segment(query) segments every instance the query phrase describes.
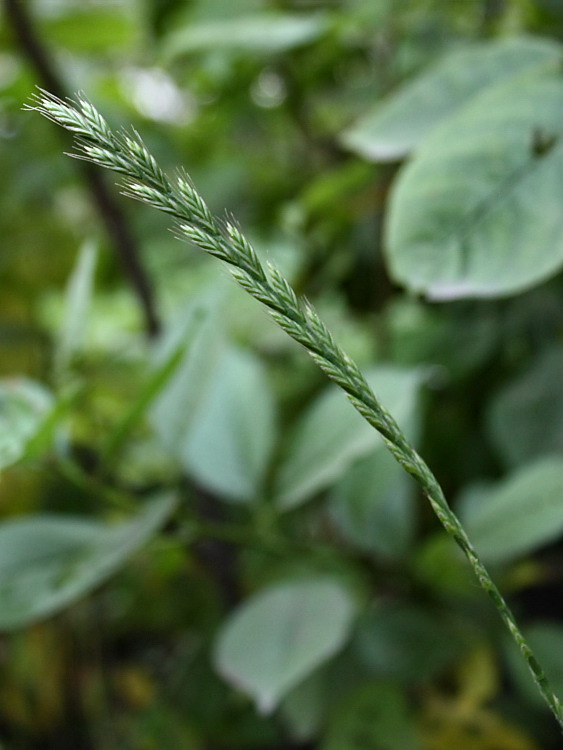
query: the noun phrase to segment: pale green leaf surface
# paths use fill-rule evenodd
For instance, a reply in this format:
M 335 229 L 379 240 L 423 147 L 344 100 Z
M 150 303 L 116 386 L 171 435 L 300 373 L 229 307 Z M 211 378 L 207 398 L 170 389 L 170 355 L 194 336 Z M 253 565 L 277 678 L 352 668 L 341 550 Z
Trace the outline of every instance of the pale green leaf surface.
M 378 448 L 384 450 L 383 438 L 354 409 L 340 389 L 330 385 L 312 404 L 297 425 L 280 468 L 276 483 L 276 498 L 280 508 L 287 509 L 295 507 L 338 480 L 354 462 Z M 379 366 L 367 373 L 367 380 L 381 402 L 394 416 L 403 429 L 409 429 L 415 412 L 417 392 L 421 381 L 421 372 L 416 370 L 405 370 L 390 366 Z
M 474 492 L 470 492 L 460 500 L 460 515 L 469 537 L 484 560 L 493 563 L 505 563 L 558 539 L 563 532 L 563 459 L 554 457 L 547 457 L 527 465 L 497 485 L 487 489 L 481 488 Z
M 451 52 L 411 82 L 407 83 L 382 101 L 342 134 L 342 142 L 353 151 L 368 159 L 376 161 L 392 161 L 405 157 L 422 142 L 425 136 L 487 86 L 521 72 L 530 66 L 561 59 L 562 49 L 560 45 L 550 40 L 529 37 L 495 41 L 475 45 L 467 49 Z
M 390 559 L 397 558 L 404 554 L 414 533 L 415 511 L 409 477 L 389 452 L 376 449 L 374 454 L 360 460 L 350 468 L 334 488 L 329 497 L 329 508 L 330 516 L 338 531 L 345 539 L 362 550 L 373 552 Z
M 251 354 L 226 345 L 223 328 L 226 307 L 221 286 L 186 310 L 180 322 L 170 333 L 160 354 L 164 358 L 169 357 L 182 340 L 189 342 L 185 356 L 175 373 L 155 402 L 151 413 L 152 422 L 163 445 L 199 483 L 226 499 L 247 501 L 253 499 L 259 491 L 275 437 L 275 406 L 272 392 L 260 361 Z
M 174 374 L 154 403 L 150 413 L 152 424 L 163 446 L 173 455 L 178 456 L 179 448 L 182 444 L 198 411 L 202 408 L 202 402 L 209 386 L 211 378 L 224 346 L 224 338 L 221 320 L 224 310 L 223 301 L 218 291 L 212 289 L 204 298 L 189 305 L 169 329 L 156 356 L 156 368 L 168 360 L 183 342 L 190 342 L 182 361 L 178 366 Z
M 129 521 L 112 525 L 70 516 L 40 515 L 5 521 L 0 527 L 0 630 L 12 630 L 28 625 L 57 612 L 88 593 L 121 567 L 156 531 L 168 517 L 174 506 L 172 496 L 163 496 L 148 503 L 136 517 Z
M 5 378 L 0 381 L 0 469 L 7 467 L 24 457 L 28 447 L 32 442 L 34 438 L 41 430 L 53 407 L 53 399 L 49 392 L 39 384 L 26 378 Z
M 209 379 L 208 389 L 188 431 L 178 449 L 181 460 L 192 476 L 207 487 L 228 499 L 246 501 L 254 499 L 259 492 L 275 438 L 275 405 L 273 395 L 260 361 L 255 356 L 233 347 L 226 347 L 222 353 Z
M 83 244 L 78 255 L 75 266 L 67 284 L 65 308 L 62 323 L 59 330 L 58 339 L 55 355 L 55 369 L 59 372 L 64 371 L 73 357 L 82 348 L 88 313 L 92 295 L 97 257 L 97 247 L 90 240 Z
M 490 434 L 498 453 L 509 467 L 513 467 L 542 455 L 563 453 L 563 351 L 555 348 L 548 350 L 515 380 L 507 385 L 492 402 L 488 414 L 488 426 Z
M 318 578 L 278 584 L 260 592 L 239 607 L 223 626 L 215 647 L 214 660 L 219 673 L 237 687 L 253 697 L 260 709 L 265 712 L 273 710 L 285 694 L 311 673 L 314 669 L 334 655 L 343 645 L 348 635 L 355 609 L 353 601 L 347 591 L 335 581 L 325 578 Z
M 275 54 L 310 43 L 319 37 L 327 29 L 328 21 L 325 15 L 306 16 L 276 13 L 277 14 L 260 14 L 226 20 L 220 20 L 188 25 L 171 33 L 164 43 L 166 59 L 173 59 L 180 56 L 209 50 L 213 51 L 220 50 L 242 51 L 250 53 Z
M 563 191 L 563 143 L 559 137 L 563 132 L 563 81 L 558 70 L 547 69 L 518 76 L 491 88 L 473 100 L 433 132 L 398 178 L 392 196 L 386 232 L 386 251 L 390 272 L 395 281 L 434 300 L 510 295 L 530 287 L 554 274 L 563 265 L 563 213 L 560 209 L 560 196 Z

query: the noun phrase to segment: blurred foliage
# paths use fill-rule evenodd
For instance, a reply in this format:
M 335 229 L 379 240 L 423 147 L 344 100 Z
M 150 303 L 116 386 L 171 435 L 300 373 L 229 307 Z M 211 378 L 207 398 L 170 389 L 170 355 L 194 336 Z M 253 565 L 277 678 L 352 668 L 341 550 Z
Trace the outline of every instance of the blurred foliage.
M 493 610 L 412 484 L 383 450 L 383 445 L 299 350 L 203 255 L 176 241 L 164 219 L 109 192 L 149 281 L 162 331 L 156 341 L 147 336 L 137 287 L 93 201 L 91 183 L 62 152 L 66 144 L 52 125 L 20 109 L 46 73 L 15 21 L 14 2 L 6 0 L 0 22 L 0 155 L 4 189 L 0 195 L 0 342 L 0 747 L 4 750 L 451 750 L 547 750 L 561 746 L 558 730 L 543 708 Z M 563 148 L 563 3 L 558 0 L 237 0 L 29 0 L 20 4 L 48 61 L 68 91 L 83 89 L 115 126 L 135 126 L 167 169 L 184 164 L 212 207 L 236 215 L 263 255 L 283 267 L 299 292 L 311 299 L 433 468 L 493 569 L 556 686 L 563 691 L 563 616 L 557 600 L 563 573 L 561 534 L 563 285 Z

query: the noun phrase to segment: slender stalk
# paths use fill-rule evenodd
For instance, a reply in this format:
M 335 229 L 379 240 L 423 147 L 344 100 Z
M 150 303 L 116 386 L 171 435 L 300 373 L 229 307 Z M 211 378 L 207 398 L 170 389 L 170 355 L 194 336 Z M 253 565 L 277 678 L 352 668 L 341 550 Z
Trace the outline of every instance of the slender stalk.
M 235 279 L 251 295 L 267 307 L 272 317 L 284 331 L 303 346 L 328 377 L 343 389 L 356 409 L 382 436 L 388 448 L 399 463 L 419 484 L 444 528 L 465 554 L 480 585 L 491 598 L 527 664 L 542 696 L 563 730 L 563 708 L 517 624 L 507 604 L 481 561 L 460 522 L 449 506 L 438 482 L 424 461 L 408 442 L 394 419 L 379 402 L 356 365 L 335 342 L 330 332 L 309 304 L 299 299 L 285 278 L 272 266 L 262 264 L 249 242 L 232 222 L 221 223 L 213 215 L 187 176 L 182 172 L 172 181 L 164 174 L 137 134 L 113 133 L 104 119 L 84 97 L 79 96 L 75 102 L 65 102 L 43 91 L 28 108 L 37 111 L 74 134 L 78 153 L 72 155 L 124 174 L 124 194 L 139 200 L 172 215 L 177 222 L 178 234 L 228 264 Z
M 151 281 L 143 265 L 138 246 L 130 227 L 114 196 L 100 173 L 88 164 L 83 164 L 82 175 L 97 211 L 138 302 L 143 316 L 146 332 L 149 337 L 157 336 L 161 328 Z M 34 24 L 31 3 L 24 0 L 4 0 L 5 15 L 14 37 L 24 56 L 35 71 L 39 81 L 47 88 L 60 97 L 66 95 L 64 80 Z

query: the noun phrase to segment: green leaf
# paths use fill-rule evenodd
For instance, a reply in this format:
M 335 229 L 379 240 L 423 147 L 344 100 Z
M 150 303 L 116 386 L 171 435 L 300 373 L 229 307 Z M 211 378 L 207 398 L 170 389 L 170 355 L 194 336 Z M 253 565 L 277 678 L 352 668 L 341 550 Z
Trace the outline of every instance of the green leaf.
M 202 484 L 222 496 L 232 500 L 250 500 L 259 495 L 275 438 L 275 406 L 272 392 L 260 361 L 254 355 L 232 347 L 227 347 L 222 353 L 209 380 L 208 388 L 191 425 L 177 451 L 184 466 Z
M 198 322 L 196 318 L 193 327 L 188 331 L 187 339 L 180 341 L 154 369 L 138 395 L 134 399 L 115 429 L 111 433 L 101 453 L 101 464 L 110 463 L 114 464 L 119 457 L 120 453 L 134 428 L 147 412 L 169 382 L 186 356 L 187 351 L 198 330 Z
M 204 20 L 223 20 L 240 17 L 245 17 L 260 11 L 264 4 L 262 0 L 238 0 L 237 3 L 225 3 L 224 0 L 193 0 L 188 4 L 180 0 L 180 4 L 184 6 L 183 11 L 175 16 L 178 20 L 178 25 L 184 22 L 185 17 L 185 23 L 194 22 L 198 22 Z
M 549 349 L 515 380 L 507 385 L 492 402 L 488 416 L 489 432 L 497 450 L 507 466 L 514 467 L 542 455 L 563 453 L 563 391 L 562 384 L 563 362 L 563 352 L 559 348 Z
M 424 138 L 438 125 L 487 87 L 531 67 L 561 58 L 562 49 L 559 44 L 545 39 L 516 38 L 473 45 L 468 49 L 455 51 L 445 56 L 429 69 L 380 102 L 356 123 L 342 134 L 342 142 L 353 151 L 373 161 L 391 161 L 403 158 L 420 145 Z
M 563 132 L 563 82 L 558 70 L 547 69 L 515 77 L 487 90 L 434 131 L 400 175 L 393 192 L 387 226 L 386 249 L 391 276 L 399 283 L 434 300 L 444 300 L 471 297 L 497 297 L 519 292 L 553 275 L 563 265 L 563 213 L 560 209 L 559 195 L 563 189 L 563 141 L 559 137 Z
M 460 515 L 469 536 L 481 556 L 488 562 L 505 563 L 557 539 L 563 532 L 563 460 L 555 457 L 546 457 L 526 466 L 494 487 L 484 488 L 468 492 L 460 500 Z
M 390 359 L 398 365 L 411 366 L 427 362 L 436 374 L 436 365 L 439 361 L 439 369 L 448 373 L 448 380 L 452 382 L 461 380 L 478 371 L 497 352 L 501 333 L 498 323 L 498 311 L 487 305 L 462 305 L 446 309 L 428 304 L 423 300 L 408 295 L 398 295 L 385 307 L 384 324 L 389 341 Z
M 403 682 L 407 685 L 422 683 L 439 674 L 459 653 L 461 649 L 459 636 L 442 614 L 408 604 L 380 602 L 374 605 L 362 619 L 355 640 L 355 646 L 362 663 L 379 677 Z
M 151 421 L 164 447 L 173 455 L 178 456 L 179 447 L 183 442 L 199 409 L 224 345 L 223 331 L 221 321 L 224 311 L 223 297 L 215 288 L 201 298 L 190 304 L 170 327 L 156 356 L 156 368 L 171 358 L 183 342 L 190 341 L 182 361 L 171 379 L 154 403 L 151 412 Z
M 220 290 L 213 290 L 187 309 L 180 323 L 168 336 L 160 356 L 169 357 L 177 346 L 188 338 L 190 342 L 187 353 L 173 377 L 156 401 L 152 410 L 152 421 L 164 447 L 201 484 L 226 499 L 249 501 L 259 494 L 275 437 L 275 406 L 272 392 L 260 361 L 251 354 L 225 344 L 223 325 L 226 307 Z
M 113 525 L 68 516 L 40 515 L 6 521 L 0 527 L 0 629 L 5 631 L 23 627 L 57 612 L 91 591 L 121 567 L 157 530 L 169 516 L 174 506 L 173 497 L 166 496 L 150 501 L 133 520 Z
M 328 19 L 322 14 L 308 16 L 277 13 L 273 15 L 269 13 L 196 24 L 190 23 L 184 28 L 174 31 L 164 42 L 165 55 L 168 60 L 181 56 L 206 51 L 227 50 L 272 55 L 311 43 L 324 33 L 328 26 Z
M 92 295 L 97 256 L 97 246 L 88 240 L 82 246 L 72 273 L 67 284 L 65 309 L 62 324 L 58 334 L 58 340 L 55 352 L 55 371 L 59 373 L 64 372 L 73 357 L 82 347 L 86 323 Z
M 329 509 L 331 518 L 344 538 L 362 550 L 374 552 L 384 557 L 392 559 L 400 557 L 406 552 L 413 535 L 415 517 L 411 483 L 405 471 L 387 451 L 377 450 L 374 454 L 363 459 L 351 467 L 335 487 L 329 498 Z
M 266 713 L 272 711 L 283 696 L 321 664 L 338 652 L 347 639 L 355 609 L 349 593 L 337 582 L 324 577 L 278 584 L 260 592 L 236 610 L 225 623 L 216 642 L 214 661 L 218 670 L 224 678 L 254 698 L 259 708 Z
M 49 392 L 39 384 L 26 378 L 6 378 L 0 381 L 0 469 L 10 466 L 24 457 L 35 438 L 41 430 L 53 408 L 53 399 Z
M 394 686 L 377 682 L 370 682 L 358 688 L 330 713 L 328 729 L 324 740 L 321 744 L 321 750 L 420 750 L 420 745 L 417 739 L 412 718 L 409 713 L 408 706 L 402 691 Z
M 276 484 L 276 497 L 278 505 L 284 509 L 294 508 L 320 491 L 333 484 L 359 459 L 379 449 L 384 450 L 382 438 L 354 409 L 340 389 L 331 385 L 314 402 L 296 426 L 284 460 L 280 468 Z M 394 416 L 403 428 L 408 429 L 415 411 L 417 393 L 421 380 L 421 371 L 405 370 L 389 366 L 379 366 L 368 373 L 367 380 L 382 403 Z
M 42 33 L 51 44 L 79 53 L 103 54 L 114 53 L 117 49 L 121 55 L 125 49 L 130 48 L 139 38 L 140 25 L 135 22 L 135 13 L 125 11 L 125 4 L 120 3 L 109 9 L 102 7 L 87 7 L 68 9 L 58 15 L 56 12 L 48 14 L 41 22 Z M 56 4 L 49 5 L 56 8 Z

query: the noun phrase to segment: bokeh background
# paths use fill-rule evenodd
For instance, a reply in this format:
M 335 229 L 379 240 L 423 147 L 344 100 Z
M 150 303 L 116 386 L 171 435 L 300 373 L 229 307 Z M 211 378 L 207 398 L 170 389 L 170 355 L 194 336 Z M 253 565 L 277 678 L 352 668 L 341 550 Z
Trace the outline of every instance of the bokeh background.
M 135 127 L 166 171 L 184 167 L 216 213 L 235 217 L 264 258 L 282 267 L 298 291 L 314 303 L 348 353 L 356 359 L 438 476 L 563 696 L 563 458 L 563 259 L 562 78 L 563 1 L 547 0 L 3 0 L 0 15 L 0 679 L 0 747 L 5 750 L 544 750 L 562 746 L 558 726 L 542 705 L 495 611 L 417 490 L 318 370 L 231 281 L 217 262 L 176 239 L 167 218 L 120 196 L 116 178 L 62 155 L 73 148 L 63 132 L 24 106 L 38 85 L 62 97 L 82 90 L 116 129 Z M 459 231 L 467 286 L 449 283 L 450 235 Z

